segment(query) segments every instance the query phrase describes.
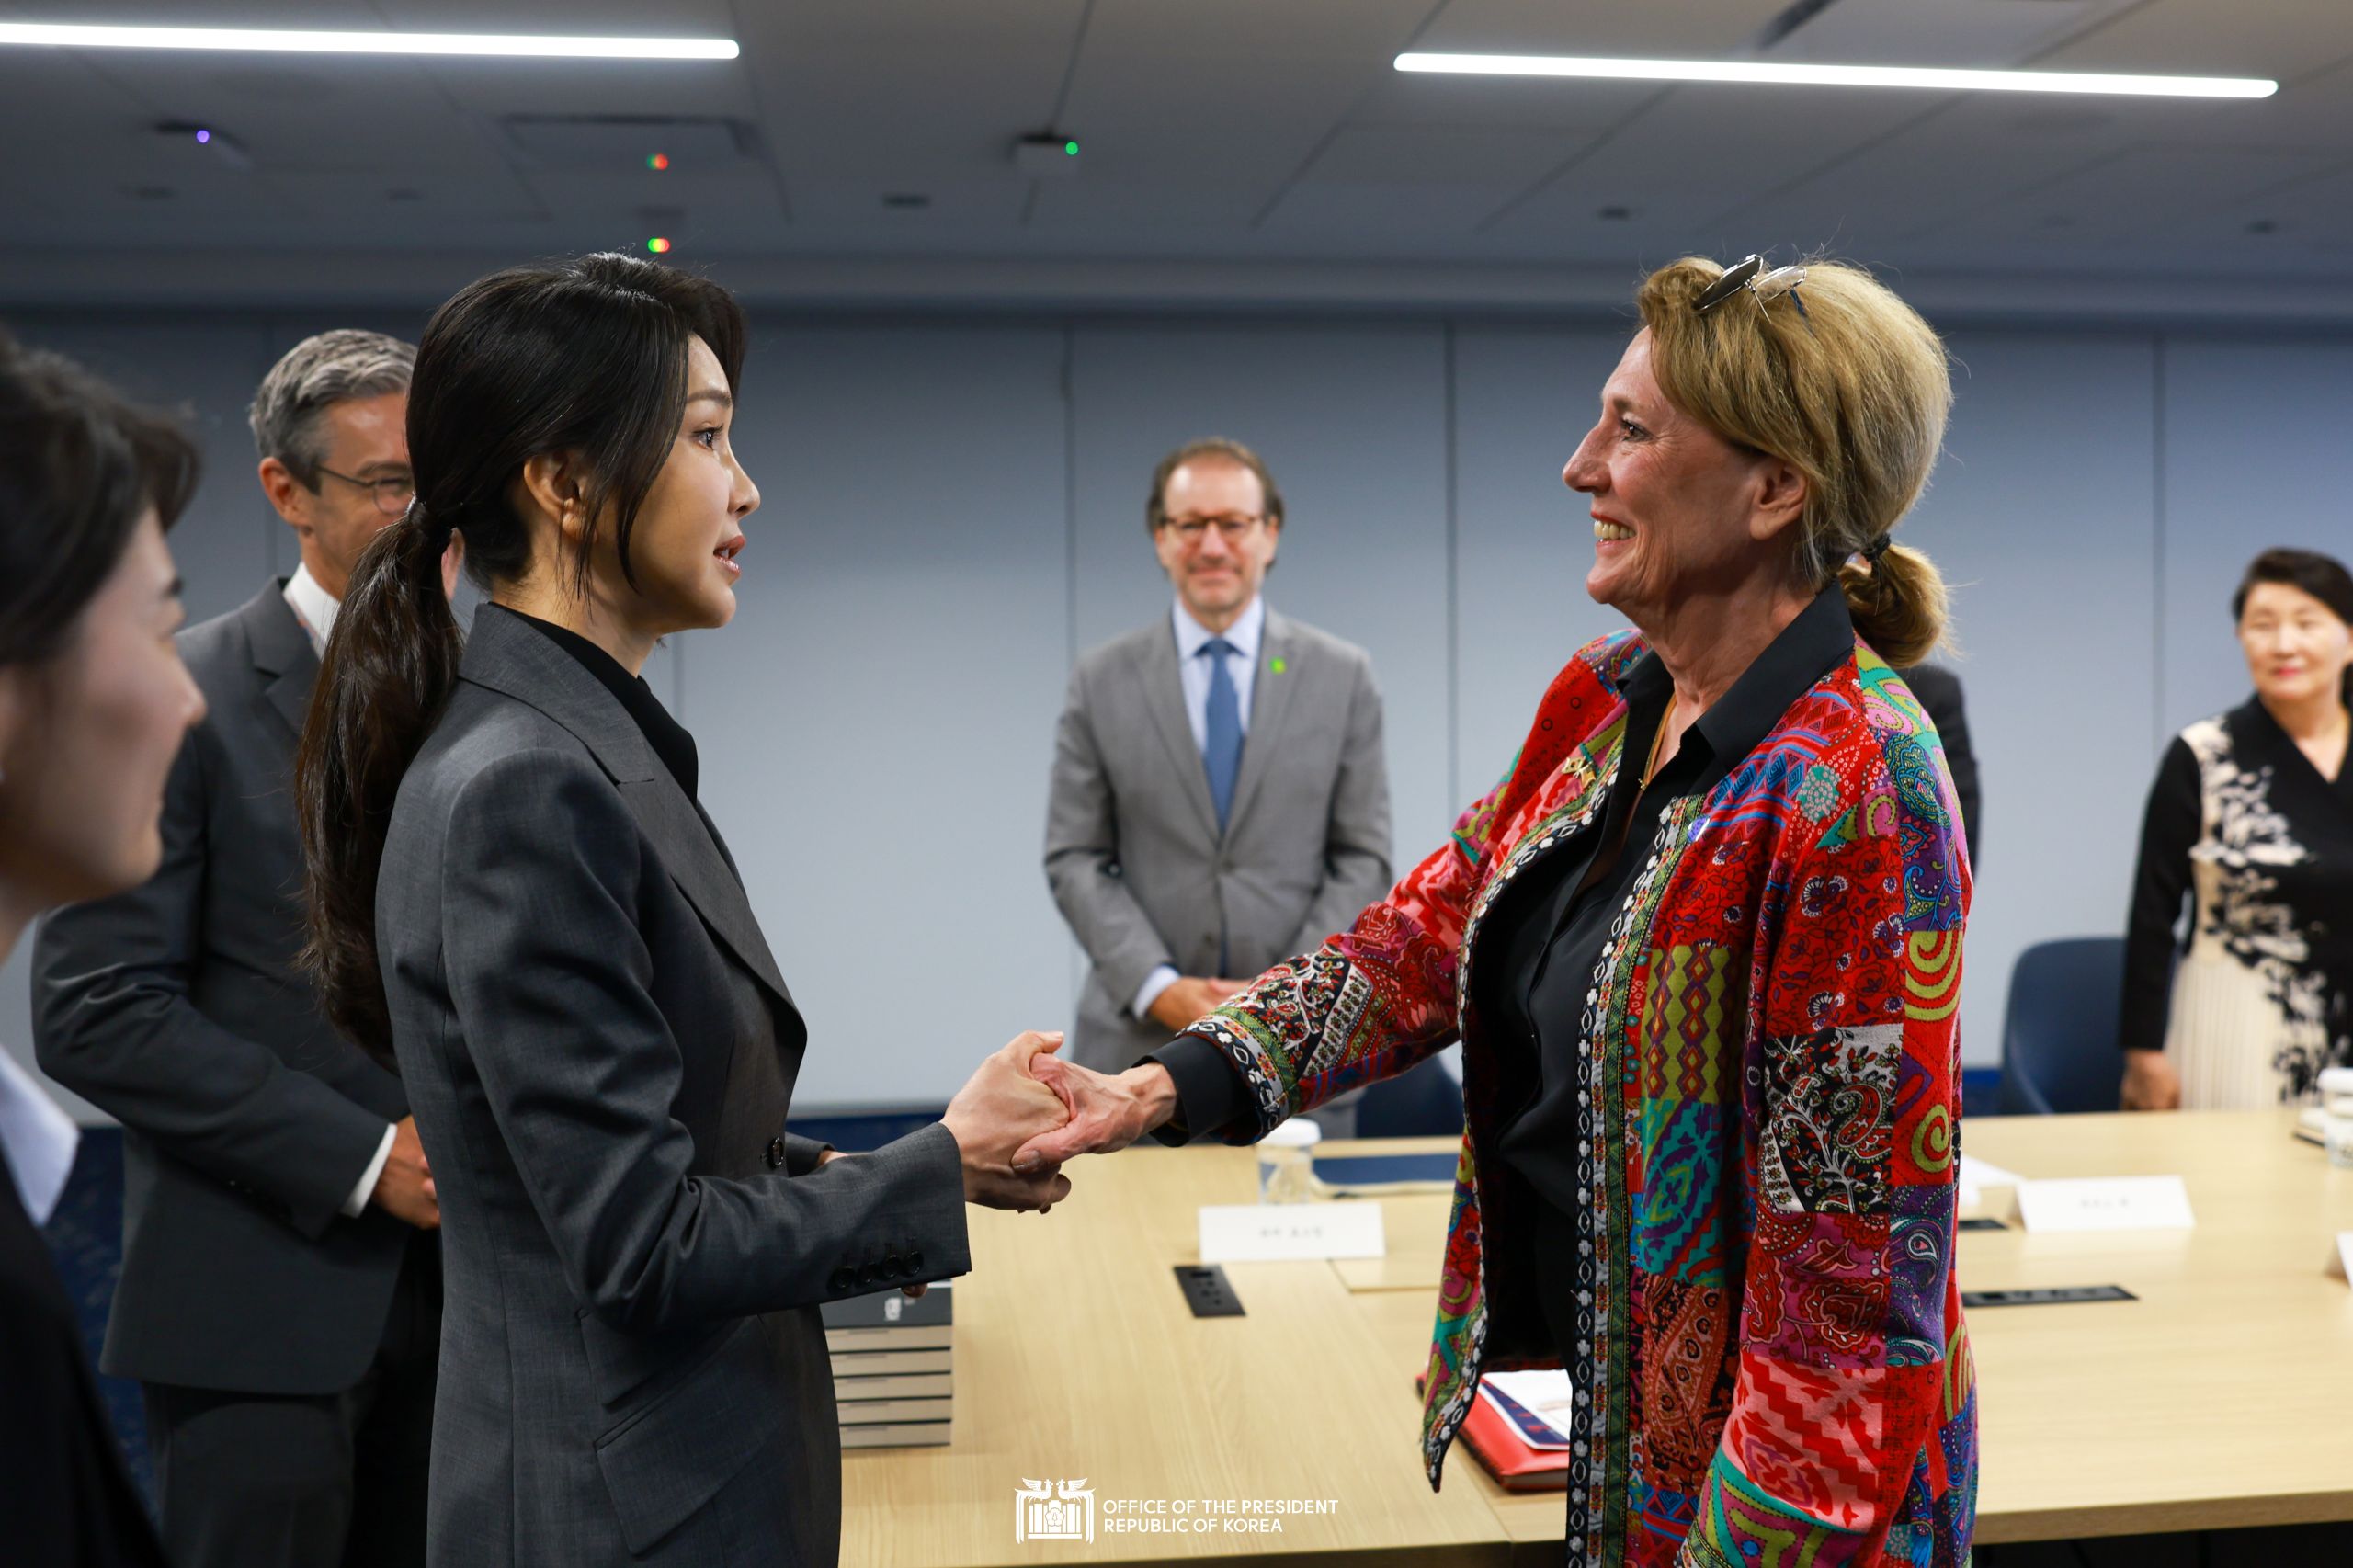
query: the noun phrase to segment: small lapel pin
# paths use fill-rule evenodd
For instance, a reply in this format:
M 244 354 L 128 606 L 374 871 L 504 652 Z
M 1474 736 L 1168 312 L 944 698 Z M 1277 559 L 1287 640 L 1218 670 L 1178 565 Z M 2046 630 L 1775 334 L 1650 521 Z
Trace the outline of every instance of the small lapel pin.
M 1280 657 L 1276 657 L 1271 660 L 1269 667 L 1273 674 L 1282 674 L 1286 668 L 1286 661 Z

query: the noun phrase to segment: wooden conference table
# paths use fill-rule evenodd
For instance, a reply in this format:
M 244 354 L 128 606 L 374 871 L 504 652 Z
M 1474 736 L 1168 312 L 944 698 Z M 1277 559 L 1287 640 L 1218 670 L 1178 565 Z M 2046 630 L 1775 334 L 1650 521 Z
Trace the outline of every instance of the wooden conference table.
M 843 1562 L 858 1566 L 1136 1562 L 1246 1554 L 1278 1562 L 1502 1564 L 1557 1561 L 1565 1509 L 1559 1494 L 1506 1494 L 1459 1443 L 1449 1456 L 1444 1491 L 1431 1494 L 1418 1464 L 1415 1376 L 1427 1357 L 1448 1199 L 1433 1193 L 1382 1199 L 1389 1256 L 1377 1261 L 1227 1264 L 1245 1316 L 1194 1319 L 1171 1268 L 1197 1259 L 1197 1206 L 1253 1199 L 1256 1161 L 1249 1149 L 1138 1150 L 1074 1165 L 1074 1196 L 1048 1217 L 973 1212 L 973 1273 L 956 1284 L 954 1441 L 945 1448 L 852 1452 L 844 1457 Z M 1981 1118 L 1965 1128 L 1970 1153 L 2029 1178 L 2174 1174 L 2184 1176 L 2198 1223 L 2191 1231 L 2030 1236 L 2017 1227 L 1961 1234 L 1958 1262 L 1966 1290 L 2118 1283 L 2138 1301 L 1980 1309 L 1970 1316 L 1982 1405 L 1980 1543 L 2353 1519 L 2353 1469 L 2337 1437 L 2353 1383 L 2353 1288 L 2325 1272 L 2337 1231 L 2353 1230 L 2353 1172 L 2329 1168 L 2320 1149 L 2290 1139 L 2284 1114 Z M 1097 1500 L 1095 1542 L 1015 1541 L 1016 1492 L 1032 1479 L 1085 1485 Z M 1443 1139 L 1327 1145 L 1326 1153 L 1450 1149 Z M 1316 1511 L 1264 1513 L 1279 1499 Z

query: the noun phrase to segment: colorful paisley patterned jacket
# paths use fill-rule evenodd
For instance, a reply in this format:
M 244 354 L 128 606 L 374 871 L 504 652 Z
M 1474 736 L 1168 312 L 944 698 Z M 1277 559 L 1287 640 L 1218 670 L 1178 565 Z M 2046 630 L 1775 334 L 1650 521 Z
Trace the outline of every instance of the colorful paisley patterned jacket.
M 1859 640 L 1717 788 L 1670 806 L 1615 925 L 1581 1052 L 1592 1088 L 1579 1128 L 1582 1244 L 1598 1262 L 1579 1271 L 1568 1560 L 1592 1565 L 1800 1568 L 1966 1562 L 1975 1494 L 1975 1402 L 1970 1352 L 1952 1273 L 1960 1104 L 1956 1013 L 1970 877 L 1938 734 L 1900 677 Z M 1494 1164 L 1501 1071 L 1469 999 L 1482 920 L 1505 885 L 1595 817 L 1618 773 L 1626 713 L 1619 685 L 1644 646 L 1631 631 L 1588 644 L 1553 682 L 1506 780 L 1461 816 L 1449 843 L 1320 949 L 1277 967 L 1188 1032 L 1218 1047 L 1245 1081 L 1249 1107 L 1233 1135 L 1245 1140 L 1358 1084 L 1392 1074 L 1461 1037 L 1467 1119 L 1426 1392 L 1423 1455 L 1434 1488 L 1483 1370 L 1558 1363 L 1529 1278 L 1535 1197 Z

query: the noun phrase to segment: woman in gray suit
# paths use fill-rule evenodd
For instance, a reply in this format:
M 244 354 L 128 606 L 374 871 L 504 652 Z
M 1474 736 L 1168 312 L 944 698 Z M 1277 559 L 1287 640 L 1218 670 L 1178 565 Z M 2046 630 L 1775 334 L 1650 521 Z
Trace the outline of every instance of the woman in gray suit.
M 839 1519 L 837 1420 L 818 1303 L 966 1271 L 965 1199 L 1041 1210 L 1068 1189 L 1059 1175 L 1015 1176 L 1011 1153 L 1066 1113 L 1028 1065 L 1058 1038 L 1024 1035 L 987 1061 L 936 1124 L 872 1153 L 843 1156 L 783 1131 L 806 1034 L 717 828 L 696 801 L 696 746 L 638 675 L 657 638 L 728 622 L 756 491 L 728 442 L 745 331 L 735 302 L 714 283 L 609 254 L 485 277 L 440 308 L 422 338 L 407 417 L 417 502 L 362 558 L 326 653 L 298 767 L 315 965 L 330 1016 L 364 1048 L 396 1058 L 438 1190 L 446 1274 L 441 1386 L 429 1484 L 428 1559 L 438 1565 L 825 1564 L 836 1560 Z M 461 643 L 437 565 L 454 534 L 486 603 Z

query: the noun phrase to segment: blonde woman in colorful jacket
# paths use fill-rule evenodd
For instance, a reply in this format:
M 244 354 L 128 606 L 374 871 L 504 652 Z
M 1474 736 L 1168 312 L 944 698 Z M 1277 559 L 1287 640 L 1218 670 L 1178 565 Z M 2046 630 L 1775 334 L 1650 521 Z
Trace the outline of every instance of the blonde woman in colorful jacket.
M 1946 596 L 1929 560 L 1889 537 L 1928 480 L 1950 403 L 1946 355 L 1927 325 L 1863 272 L 1825 263 L 1768 271 L 1753 257 L 1732 269 L 1688 258 L 1653 274 L 1638 294 L 1642 321 L 1563 478 L 1591 502 L 1596 555 L 1585 586 L 1634 625 L 1580 649 L 1547 691 L 1514 765 L 1439 849 L 1319 949 L 1279 965 L 1142 1063 L 1115 1078 L 1048 1065 L 1076 1115 L 1024 1152 L 1045 1163 L 1156 1135 L 1244 1142 L 1356 1085 L 1398 1073 L 1460 1037 L 1468 1118 L 1427 1384 L 1423 1447 L 1433 1485 L 1483 1370 L 1565 1363 L 1575 1388 L 1566 1547 L 1574 1564 L 1961 1564 L 1969 1556 L 1975 1488 L 1975 1392 L 1952 1267 L 1960 1108 L 1956 1007 L 1971 876 L 1937 732 L 1896 673 L 1941 641 Z

